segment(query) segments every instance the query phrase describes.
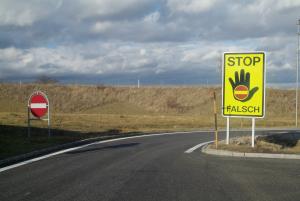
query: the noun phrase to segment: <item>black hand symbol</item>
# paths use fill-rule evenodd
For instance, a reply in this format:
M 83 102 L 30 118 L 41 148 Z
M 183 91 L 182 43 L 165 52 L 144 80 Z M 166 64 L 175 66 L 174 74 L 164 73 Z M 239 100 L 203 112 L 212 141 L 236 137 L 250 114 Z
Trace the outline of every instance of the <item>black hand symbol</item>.
M 233 90 L 234 98 L 239 101 L 244 102 L 250 100 L 259 88 L 258 87 L 254 87 L 254 88 L 250 90 L 250 73 L 246 73 L 246 76 L 243 68 L 240 72 L 240 76 L 239 78 L 238 71 L 235 72 L 235 83 L 232 78 L 229 78 L 229 80 L 231 84 Z M 239 90 L 244 89 L 242 90 L 246 91 L 246 94 L 241 95 L 237 94 L 238 88 Z

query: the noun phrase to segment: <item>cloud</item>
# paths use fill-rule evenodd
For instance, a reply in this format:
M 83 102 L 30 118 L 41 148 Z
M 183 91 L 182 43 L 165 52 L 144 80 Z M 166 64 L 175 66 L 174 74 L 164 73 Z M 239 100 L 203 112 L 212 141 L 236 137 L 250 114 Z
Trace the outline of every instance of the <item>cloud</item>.
M 167 3 L 168 8 L 172 11 L 170 12 L 175 12 L 194 13 L 199 13 L 210 10 L 214 5 L 216 2 L 216 0 L 201 0 L 203 1 L 195 0 L 168 0 Z
M 146 73 L 159 74 L 176 70 L 202 71 L 208 69 L 217 72 L 222 52 L 230 50 L 237 50 L 248 49 L 244 46 L 237 47 L 218 43 L 194 42 L 188 43 L 184 42 L 178 43 L 137 43 L 111 42 L 103 43 L 103 42 L 83 44 L 68 46 L 59 46 L 55 48 L 46 48 L 42 47 L 26 49 L 7 48 L 1 50 L 1 64 L 10 68 L 9 73 L 23 74 L 27 76 L 30 74 L 34 77 L 40 74 L 61 75 L 68 73 L 72 75 L 76 74 L 95 75 L 123 73 L 138 73 L 142 74 Z
M 101 22 L 97 22 L 93 25 L 92 30 L 92 32 L 97 33 L 105 32 L 106 31 L 111 28 L 112 28 L 112 24 L 109 22 L 103 22 L 99 21 Z
M 160 17 L 160 13 L 158 11 L 154 11 L 156 12 L 151 13 L 148 15 L 144 17 L 144 22 L 149 23 L 157 23 Z
M 268 70 L 272 75 L 270 80 L 287 80 L 292 81 L 292 77 L 288 79 L 279 79 L 275 76 L 295 75 L 291 72 L 295 69 L 296 29 L 296 21 L 299 16 L 300 2 L 288 0 L 277 1 L 273 0 L 257 1 L 212 0 L 208 1 L 182 0 L 126 0 L 122 1 L 114 0 L 46 0 L 42 1 L 32 0 L 25 1 L 9 0 L 0 0 L 0 73 L 2 78 L 23 77 L 34 77 L 40 74 L 47 74 L 58 77 L 73 77 L 77 79 L 79 75 L 105 77 L 121 75 L 152 75 L 153 81 L 155 75 L 159 76 L 171 73 L 175 76 L 186 75 L 187 79 L 195 77 L 187 75 L 197 72 L 207 73 L 207 76 L 218 76 L 221 54 L 225 51 L 251 51 L 258 50 L 267 52 Z
M 61 6 L 62 0 L 43 1 L 31 0 L 27 1 L 9 0 L 1 0 L 0 13 L 0 25 L 28 26 L 31 25 L 37 21 L 48 16 Z
M 80 19 L 84 19 L 92 17 L 110 17 L 123 16 L 124 18 L 124 14 L 129 16 L 134 15 L 139 13 L 139 10 L 144 10 L 143 8 L 151 4 L 151 0 L 146 0 L 142 1 L 138 0 L 128 0 L 124 1 L 114 0 L 103 0 L 99 1 L 93 0 L 76 0 L 71 2 L 77 6 L 75 6 L 78 11 L 77 15 L 78 15 Z

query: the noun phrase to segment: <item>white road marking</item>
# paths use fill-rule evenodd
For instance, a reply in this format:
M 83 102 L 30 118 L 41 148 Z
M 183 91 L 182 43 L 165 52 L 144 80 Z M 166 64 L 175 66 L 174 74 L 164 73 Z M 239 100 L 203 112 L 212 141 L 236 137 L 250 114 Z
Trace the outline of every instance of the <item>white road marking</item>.
M 98 144 L 102 144 L 111 142 L 124 140 L 129 139 L 139 138 L 148 137 L 158 136 L 167 135 L 181 134 L 194 133 L 205 133 L 203 132 L 209 133 L 213 131 L 192 131 L 190 132 L 180 132 L 162 133 L 146 135 L 133 136 L 129 137 L 119 138 L 101 141 L 99 141 L 84 145 L 71 148 L 59 151 L 49 154 L 35 158 L 18 163 L 11 165 L 6 167 L 0 168 L 0 173 L 8 170 L 22 166 L 28 164 L 38 161 L 55 156 L 61 154 L 72 151 L 76 150 L 89 146 Z
M 189 149 L 184 152 L 186 153 L 191 153 L 197 149 L 200 148 L 205 145 L 211 143 L 215 141 L 209 141 L 207 142 L 202 143 L 195 145 L 197 146 L 192 147 Z

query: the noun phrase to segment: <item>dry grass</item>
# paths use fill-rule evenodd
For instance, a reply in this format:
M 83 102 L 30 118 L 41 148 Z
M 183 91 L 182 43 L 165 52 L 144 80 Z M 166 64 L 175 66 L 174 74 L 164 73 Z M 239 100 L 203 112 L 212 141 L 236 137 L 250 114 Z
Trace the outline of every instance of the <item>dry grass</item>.
M 92 131 L 97 130 L 117 129 L 134 131 L 139 130 L 143 131 L 154 130 L 180 130 L 204 128 L 213 128 L 213 114 L 212 95 L 213 91 L 217 92 L 218 111 L 220 115 L 221 105 L 221 88 L 193 87 L 144 87 L 140 88 L 132 87 L 87 86 L 65 85 L 1 84 L 0 87 L 0 124 L 5 125 L 19 125 L 26 126 L 26 111 L 27 100 L 30 94 L 35 90 L 41 90 L 47 93 L 51 102 L 53 126 L 60 129 Z M 276 126 L 278 127 L 294 125 L 294 91 L 267 89 L 267 110 L 265 119 L 257 119 L 257 126 L 263 127 L 268 126 Z M 230 124 L 234 127 L 243 128 L 251 126 L 251 121 L 247 119 L 232 119 Z M 219 115 L 219 124 L 222 128 L 225 122 L 223 118 Z M 38 123 L 35 123 L 38 127 L 43 126 Z
M 117 129 L 124 132 L 137 131 L 159 131 L 182 130 L 188 130 L 200 128 L 208 128 L 212 127 L 212 119 L 208 118 L 202 118 L 198 116 L 184 116 L 176 115 L 178 116 L 164 115 L 128 115 L 106 114 L 54 114 L 52 117 L 52 128 L 59 129 L 78 131 L 88 132 L 105 131 L 113 129 Z M 27 126 L 26 115 L 28 114 L 22 113 L 0 113 L 0 124 L 5 125 L 23 126 Z M 46 127 L 46 123 L 37 121 L 33 122 L 34 126 L 41 127 Z
M 225 141 L 220 141 L 218 145 L 218 149 L 220 149 L 239 152 L 244 152 L 267 153 L 276 153 L 295 154 L 299 154 L 300 152 L 300 134 L 294 133 L 287 133 L 283 134 L 276 134 L 265 136 L 261 136 L 256 138 L 255 142 L 255 146 L 253 149 L 251 146 L 251 138 L 252 137 L 248 136 L 233 138 L 231 139 L 229 145 L 226 144 Z M 215 145 L 212 144 L 208 146 L 211 148 L 215 148 Z

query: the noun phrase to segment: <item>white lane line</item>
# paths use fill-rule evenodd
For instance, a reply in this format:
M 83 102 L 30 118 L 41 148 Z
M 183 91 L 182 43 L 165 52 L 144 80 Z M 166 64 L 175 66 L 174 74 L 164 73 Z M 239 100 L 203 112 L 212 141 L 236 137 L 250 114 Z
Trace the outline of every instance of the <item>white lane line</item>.
M 185 153 L 191 153 L 197 149 L 200 148 L 205 145 L 211 143 L 215 141 L 209 141 L 207 142 L 202 143 L 195 145 L 197 146 L 192 147 L 184 152 Z
M 28 160 L 15 164 L 1 168 L 0 169 L 0 173 L 8 170 L 22 166 L 28 164 L 38 161 L 55 156 L 61 154 L 72 151 L 80 149 L 91 145 L 102 144 L 116 141 L 120 141 L 128 139 L 140 138 L 147 137 L 159 136 L 166 135 L 182 134 L 195 133 L 209 133 L 213 131 L 192 131 L 190 132 L 180 132 L 162 133 L 146 135 L 143 135 L 127 137 L 114 139 L 107 140 L 94 142 L 89 144 L 84 145 L 71 148 L 59 151 L 49 154 L 35 158 Z

